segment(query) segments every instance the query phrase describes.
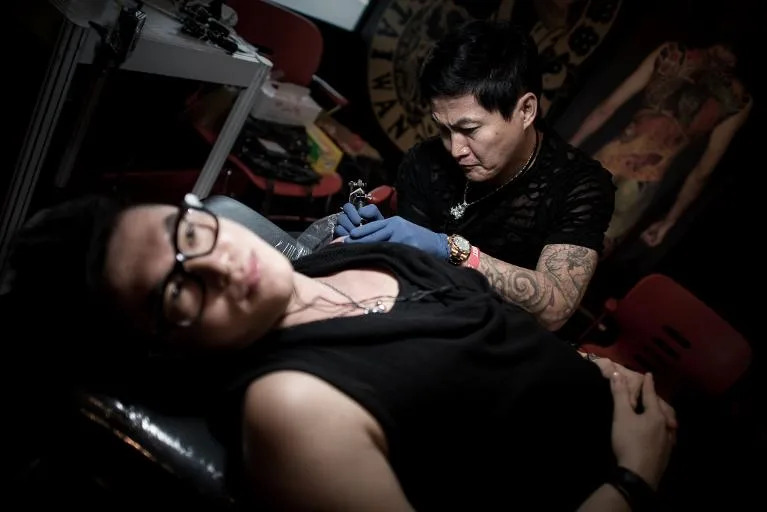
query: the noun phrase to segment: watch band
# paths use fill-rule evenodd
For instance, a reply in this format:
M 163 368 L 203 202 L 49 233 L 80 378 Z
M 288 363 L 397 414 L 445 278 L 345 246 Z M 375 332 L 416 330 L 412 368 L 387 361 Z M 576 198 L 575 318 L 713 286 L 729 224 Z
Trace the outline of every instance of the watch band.
M 471 246 L 471 251 L 468 259 L 464 262 L 464 266 L 474 269 L 478 269 L 480 261 L 480 257 L 481 251 L 475 246 Z
M 645 480 L 632 471 L 622 466 L 616 466 L 611 474 L 608 483 L 615 487 L 628 503 L 633 512 L 646 512 L 659 510 L 659 503 L 655 492 Z

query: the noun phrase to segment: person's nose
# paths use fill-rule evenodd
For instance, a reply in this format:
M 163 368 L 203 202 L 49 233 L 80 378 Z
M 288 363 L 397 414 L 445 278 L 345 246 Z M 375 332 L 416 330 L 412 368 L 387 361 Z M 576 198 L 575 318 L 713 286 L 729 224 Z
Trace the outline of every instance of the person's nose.
M 469 154 L 469 148 L 466 139 L 463 135 L 452 133 L 450 139 L 451 155 L 457 160 Z
M 207 286 L 213 287 L 224 288 L 231 282 L 232 276 L 232 262 L 227 251 L 222 251 L 217 248 L 209 254 L 190 259 L 183 264 L 187 271 L 199 276 L 203 279 Z

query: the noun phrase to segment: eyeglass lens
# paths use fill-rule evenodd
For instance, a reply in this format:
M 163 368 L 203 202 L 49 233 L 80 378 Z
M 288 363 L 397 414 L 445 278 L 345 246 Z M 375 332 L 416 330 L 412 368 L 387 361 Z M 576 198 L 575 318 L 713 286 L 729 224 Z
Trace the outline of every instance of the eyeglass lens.
M 205 293 L 203 282 L 198 277 L 188 272 L 178 269 L 169 278 L 163 291 L 163 311 L 165 318 L 170 324 L 180 326 L 188 325 L 196 320 L 200 315 L 203 305 Z M 175 236 L 175 247 L 185 260 L 206 255 L 212 252 L 216 243 L 218 227 L 217 220 L 214 215 L 206 211 L 189 208 L 184 211 L 183 216 L 179 221 Z
M 176 232 L 176 238 L 175 242 L 177 250 L 187 259 L 204 255 L 210 253 L 215 246 L 218 226 L 215 216 L 205 210 L 187 209 L 184 215 L 179 222 Z

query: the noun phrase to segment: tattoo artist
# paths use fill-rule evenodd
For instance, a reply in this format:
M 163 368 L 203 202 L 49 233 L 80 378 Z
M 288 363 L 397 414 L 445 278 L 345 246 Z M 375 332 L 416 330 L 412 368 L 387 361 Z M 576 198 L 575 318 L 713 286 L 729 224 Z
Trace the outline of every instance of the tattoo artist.
M 437 43 L 425 61 L 419 76 L 422 100 L 429 102 L 440 135 L 417 144 L 406 153 L 399 168 L 396 186 L 398 215 L 385 219 L 374 204 L 357 209 L 347 202 L 338 218 L 335 234 L 348 243 L 391 241 L 412 245 L 457 265 L 469 266 L 483 273 L 498 292 L 536 317 L 549 331 L 561 328 L 577 308 L 594 273 L 613 208 L 614 190 L 609 172 L 596 161 L 564 141 L 538 117 L 541 80 L 536 46 L 526 33 L 509 23 L 473 20 Z

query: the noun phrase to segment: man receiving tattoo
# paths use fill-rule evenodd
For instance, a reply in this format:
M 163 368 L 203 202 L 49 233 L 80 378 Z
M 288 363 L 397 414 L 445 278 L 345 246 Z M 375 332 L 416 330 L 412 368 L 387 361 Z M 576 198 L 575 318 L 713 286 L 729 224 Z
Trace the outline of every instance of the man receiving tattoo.
M 345 237 L 345 243 L 392 241 L 415 246 L 458 265 L 469 266 L 483 273 L 501 295 L 533 314 L 549 330 L 559 330 L 576 309 L 594 273 L 613 208 L 614 190 L 609 172 L 596 161 L 566 143 L 539 118 L 540 73 L 536 48 L 529 36 L 510 24 L 475 20 L 438 42 L 426 59 L 419 78 L 423 101 L 429 101 L 440 135 L 415 145 L 403 158 L 396 183 L 398 215 L 385 219 L 373 204 L 357 210 L 349 203 L 337 220 L 336 235 Z

